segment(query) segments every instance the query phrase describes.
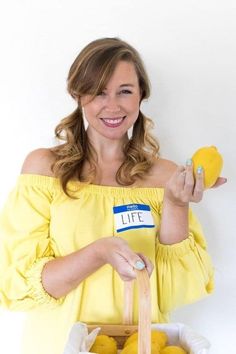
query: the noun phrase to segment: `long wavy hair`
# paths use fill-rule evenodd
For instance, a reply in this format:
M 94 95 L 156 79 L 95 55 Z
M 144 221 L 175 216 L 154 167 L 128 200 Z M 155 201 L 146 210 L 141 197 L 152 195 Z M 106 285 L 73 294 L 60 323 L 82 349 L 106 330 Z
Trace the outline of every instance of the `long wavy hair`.
M 94 181 L 96 176 L 97 156 L 96 152 L 88 138 L 84 124 L 82 109 L 79 102 L 81 97 L 85 95 L 92 95 L 92 99 L 105 88 L 115 69 L 118 62 L 122 60 L 133 63 L 136 71 L 139 83 L 141 95 L 140 103 L 150 95 L 150 83 L 141 58 L 138 52 L 131 46 L 118 38 L 101 38 L 90 43 L 82 50 L 73 63 L 69 71 L 67 82 L 67 88 L 70 95 L 77 101 L 77 107 L 73 113 L 61 120 L 55 129 L 55 134 L 59 141 L 64 142 L 51 149 L 55 156 L 55 161 L 52 165 L 52 170 L 55 176 L 59 178 L 64 192 L 69 195 L 67 187 L 69 180 L 75 180 L 90 183 Z M 128 186 L 133 184 L 138 178 L 142 179 L 149 170 L 153 164 L 154 159 L 158 157 L 159 146 L 157 140 L 151 135 L 149 131 L 153 126 L 152 120 L 146 117 L 140 110 L 138 118 L 134 124 L 132 137 L 127 142 L 123 148 L 125 159 L 119 168 L 116 173 L 116 181 L 123 186 Z M 85 176 L 83 173 L 83 167 L 86 160 L 89 164 L 90 168 L 89 173 Z

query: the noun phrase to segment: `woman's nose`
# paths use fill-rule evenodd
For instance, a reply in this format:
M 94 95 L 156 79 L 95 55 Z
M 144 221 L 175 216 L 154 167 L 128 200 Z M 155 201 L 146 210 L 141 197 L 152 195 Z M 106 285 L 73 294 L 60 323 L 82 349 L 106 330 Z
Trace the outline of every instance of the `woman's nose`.
M 110 112 L 115 112 L 120 111 L 120 106 L 119 104 L 118 99 L 115 95 L 114 97 L 112 96 L 108 96 L 106 97 L 105 106 L 106 110 Z

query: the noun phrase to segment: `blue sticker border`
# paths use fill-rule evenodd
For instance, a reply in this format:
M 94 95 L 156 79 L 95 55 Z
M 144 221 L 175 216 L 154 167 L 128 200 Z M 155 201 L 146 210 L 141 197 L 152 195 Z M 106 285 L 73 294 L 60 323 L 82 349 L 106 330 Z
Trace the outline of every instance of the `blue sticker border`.
M 120 213 L 123 212 L 128 212 L 138 210 L 142 210 L 151 211 L 151 209 L 149 205 L 143 204 L 130 204 L 126 205 L 114 206 L 113 209 L 114 214 Z
M 153 228 L 156 226 L 154 225 L 138 225 L 136 226 L 128 226 L 130 227 L 122 228 L 115 231 L 118 233 L 124 231 L 126 231 L 132 229 L 148 228 Z

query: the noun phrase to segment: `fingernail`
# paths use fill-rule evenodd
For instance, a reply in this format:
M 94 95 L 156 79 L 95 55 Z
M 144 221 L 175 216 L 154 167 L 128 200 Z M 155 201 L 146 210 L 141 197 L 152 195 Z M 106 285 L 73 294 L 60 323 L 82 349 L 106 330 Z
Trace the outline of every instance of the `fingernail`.
M 192 164 L 192 158 L 191 160 L 190 158 L 186 160 L 186 166 L 191 166 Z
M 221 177 L 222 183 L 223 184 L 227 182 L 227 178 L 225 178 Z
M 203 167 L 202 166 L 198 166 L 197 169 L 197 174 L 201 174 L 203 170 Z
M 138 260 L 135 264 L 135 269 L 140 270 L 144 269 L 145 268 L 145 264 L 141 261 Z

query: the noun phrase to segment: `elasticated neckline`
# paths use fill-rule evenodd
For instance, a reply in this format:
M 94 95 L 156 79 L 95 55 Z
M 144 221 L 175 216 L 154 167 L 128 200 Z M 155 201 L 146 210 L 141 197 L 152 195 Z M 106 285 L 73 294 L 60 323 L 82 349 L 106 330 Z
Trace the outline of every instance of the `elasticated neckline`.
M 80 191 L 85 191 L 93 194 L 122 195 L 130 195 L 128 194 L 137 195 L 144 195 L 152 197 L 152 196 L 163 193 L 163 188 L 157 187 L 129 187 L 109 186 L 90 184 L 82 183 L 78 181 L 70 181 L 68 184 L 69 191 L 73 192 Z M 33 174 L 21 174 L 18 179 L 18 183 L 21 185 L 32 186 L 37 186 L 41 188 L 57 189 L 61 187 L 59 178 L 49 176 Z

